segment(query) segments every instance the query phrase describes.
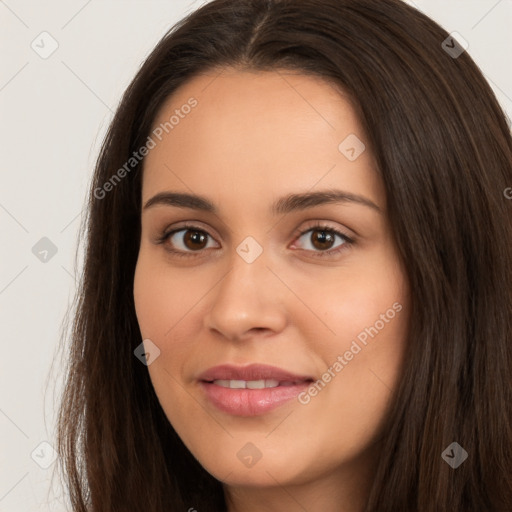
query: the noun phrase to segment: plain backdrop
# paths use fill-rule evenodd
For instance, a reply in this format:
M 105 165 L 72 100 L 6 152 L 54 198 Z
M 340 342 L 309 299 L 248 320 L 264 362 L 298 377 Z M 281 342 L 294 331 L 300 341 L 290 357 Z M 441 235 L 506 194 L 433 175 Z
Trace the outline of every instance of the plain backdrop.
M 2 354 L 0 360 L 0 512 L 64 511 L 63 491 L 57 476 L 52 477 L 56 464 L 53 450 L 54 420 L 63 372 L 57 353 L 63 319 L 75 292 L 75 254 L 82 209 L 99 146 L 122 94 L 144 59 L 168 29 L 186 14 L 206 3 L 201 0 L 134 1 L 90 0 L 56 0 L 44 2 L 14 0 L 0 1 L 0 33 L 2 57 L 0 71 L 1 166 L 0 181 L 0 310 Z M 457 31 L 469 44 L 468 51 L 484 73 L 508 115 L 512 118 L 512 0 L 417 0 L 411 2 L 450 32 Z

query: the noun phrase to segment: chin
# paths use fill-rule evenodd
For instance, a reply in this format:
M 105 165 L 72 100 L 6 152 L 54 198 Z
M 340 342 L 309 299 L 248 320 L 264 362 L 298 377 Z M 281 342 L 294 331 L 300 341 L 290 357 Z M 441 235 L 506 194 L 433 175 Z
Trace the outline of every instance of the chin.
M 219 453 L 210 453 L 202 455 L 195 451 L 194 455 L 203 467 L 207 471 L 218 480 L 228 485 L 243 486 L 272 487 L 278 485 L 301 484 L 306 482 L 315 476 L 319 468 L 314 468 L 314 458 L 309 459 L 299 448 L 286 452 L 278 445 L 266 448 L 263 442 L 256 442 L 247 441 L 247 435 L 243 442 L 232 441 L 229 446 L 220 447 Z

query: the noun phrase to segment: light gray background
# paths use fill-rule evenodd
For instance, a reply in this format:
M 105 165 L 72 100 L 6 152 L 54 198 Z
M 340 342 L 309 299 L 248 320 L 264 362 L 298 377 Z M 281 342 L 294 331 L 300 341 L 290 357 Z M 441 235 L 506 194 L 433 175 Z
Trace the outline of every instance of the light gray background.
M 75 249 L 85 195 L 101 141 L 122 94 L 143 60 L 167 30 L 187 13 L 205 3 L 201 0 L 135 1 L 90 0 L 82 1 L 57 0 L 44 2 L 13 0 L 0 1 L 0 33 L 2 53 L 0 72 L 1 159 L 0 190 L 0 307 L 2 351 L 0 373 L 0 512 L 64 511 L 63 491 L 56 476 L 51 480 L 56 462 L 45 469 L 38 465 L 51 462 L 52 448 L 43 442 L 53 445 L 55 410 L 63 373 L 57 349 L 64 316 L 75 291 Z M 468 51 L 481 68 L 508 114 L 512 118 L 512 0 L 417 0 L 412 3 L 451 32 L 457 30 L 469 44 Z M 44 263 L 33 254 L 32 248 L 43 237 L 50 238 L 58 252 Z M 46 30 L 60 45 L 50 57 L 43 59 L 31 47 L 32 41 L 48 49 L 49 39 L 42 43 L 39 35 Z

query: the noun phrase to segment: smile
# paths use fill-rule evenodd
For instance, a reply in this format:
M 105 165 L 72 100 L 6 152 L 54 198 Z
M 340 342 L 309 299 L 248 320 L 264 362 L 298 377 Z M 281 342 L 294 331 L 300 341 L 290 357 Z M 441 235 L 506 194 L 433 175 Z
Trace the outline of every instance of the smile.
M 279 367 L 263 364 L 252 364 L 245 366 L 241 366 L 230 364 L 224 364 L 210 368 L 198 376 L 199 385 L 208 403 L 224 413 L 236 416 L 255 416 L 265 414 L 294 399 L 310 385 L 314 380 L 311 375 L 294 373 Z
M 299 384 L 304 381 L 279 381 L 274 379 L 258 380 L 220 380 L 214 380 L 212 384 L 226 388 L 237 389 L 255 389 L 274 388 L 280 386 L 291 386 Z

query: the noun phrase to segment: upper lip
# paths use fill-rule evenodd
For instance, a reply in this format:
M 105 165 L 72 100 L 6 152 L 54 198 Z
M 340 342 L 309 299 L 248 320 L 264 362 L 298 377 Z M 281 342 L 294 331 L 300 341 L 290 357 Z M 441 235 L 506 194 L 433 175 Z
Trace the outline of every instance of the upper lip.
M 226 364 L 209 368 L 199 376 L 199 380 L 211 382 L 215 380 L 262 380 L 273 379 L 281 382 L 288 381 L 302 381 L 313 380 L 312 376 L 294 374 L 278 367 L 261 364 L 253 364 L 245 366 L 238 366 Z

